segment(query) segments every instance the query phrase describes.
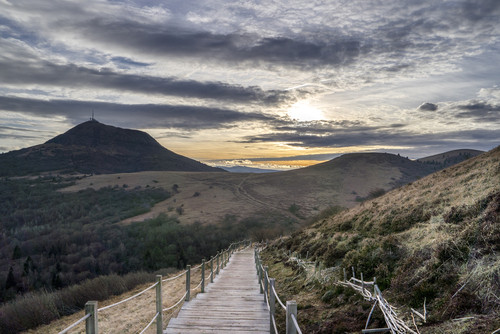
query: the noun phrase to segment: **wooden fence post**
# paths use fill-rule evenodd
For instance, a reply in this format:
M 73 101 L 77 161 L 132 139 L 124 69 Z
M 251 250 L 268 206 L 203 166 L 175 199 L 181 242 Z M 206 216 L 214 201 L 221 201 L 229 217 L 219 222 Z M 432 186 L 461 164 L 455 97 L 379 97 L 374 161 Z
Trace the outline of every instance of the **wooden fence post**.
M 354 266 L 352 266 L 352 277 L 355 278 L 355 273 Z
M 268 287 L 268 283 L 267 279 L 268 275 L 268 266 L 265 266 L 264 269 L 263 277 L 264 283 L 264 302 L 267 302 Z
M 211 272 L 211 276 L 210 283 L 213 283 L 214 279 L 214 269 L 213 271 L 214 267 L 214 258 L 212 257 L 210 261 L 211 261 L 211 267 L 210 265 L 211 269 L 210 268 Z
M 344 280 L 345 283 L 347 280 L 346 270 L 347 269 L 343 268 Z
M 292 313 L 297 319 L 297 306 L 296 302 L 292 300 L 293 301 L 287 301 L 286 304 L 286 334 L 295 334 L 297 333 L 296 328 L 293 322 L 292 317 Z
M 201 293 L 204 293 L 205 287 L 205 259 L 202 259 L 201 276 Z
M 270 333 L 273 334 L 278 334 L 274 332 L 273 319 L 275 315 L 275 296 L 273 291 L 274 291 L 275 284 L 275 280 L 274 278 L 270 278 L 269 294 L 270 316 Z
M 91 314 L 91 316 L 90 317 L 86 319 L 86 334 L 98 334 L 98 320 L 97 301 L 88 301 L 85 305 L 85 314 Z
M 156 275 L 157 280 L 156 291 L 156 311 L 158 314 L 156 321 L 157 327 L 157 334 L 163 334 L 163 330 L 162 327 L 163 323 L 162 318 L 162 305 L 163 307 L 162 300 L 162 275 Z
M 364 294 L 365 288 L 365 286 L 363 277 L 363 273 L 361 271 L 361 275 L 362 287 L 362 291 Z
M 221 254 L 217 253 L 217 265 L 216 274 L 218 275 L 220 270 L 220 266 L 219 261 L 220 255 Z
M 187 265 L 186 278 L 186 297 L 185 301 L 189 301 L 190 299 L 190 282 L 191 266 L 189 265 Z

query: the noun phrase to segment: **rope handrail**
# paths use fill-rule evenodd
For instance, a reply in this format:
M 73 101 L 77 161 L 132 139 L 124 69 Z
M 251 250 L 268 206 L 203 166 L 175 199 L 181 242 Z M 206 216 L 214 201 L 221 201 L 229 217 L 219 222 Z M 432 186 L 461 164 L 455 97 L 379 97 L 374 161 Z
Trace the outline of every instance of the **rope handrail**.
M 167 278 L 162 280 L 162 282 L 170 281 L 180 277 L 186 273 L 187 271 L 186 269 L 185 271 L 173 277 Z
M 302 334 L 302 332 L 299 326 L 296 318 L 294 314 L 292 312 L 291 317 L 292 321 L 298 333 L 298 334 Z
M 203 278 L 200 282 L 195 288 L 191 289 L 191 291 L 193 291 L 199 288 L 200 287 L 201 287 L 202 282 L 203 284 Z
M 84 321 L 91 316 L 91 314 L 87 314 L 81 318 L 65 329 L 59 332 L 58 334 L 63 334 L 67 333 L 67 332 L 75 327 L 79 324 Z
M 130 297 L 116 303 L 100 308 L 96 311 L 103 311 L 110 308 L 114 307 L 120 304 L 124 303 L 141 295 L 147 291 L 155 287 L 158 283 L 154 283 L 154 284 L 138 293 Z
M 283 309 L 286 310 L 286 306 L 283 304 L 278 295 L 274 287 L 272 287 L 273 292 L 276 298 L 276 299 Z
M 274 329 L 274 333 L 278 333 L 277 325 L 276 324 L 276 320 L 274 315 L 272 315 L 272 320 Z
M 193 271 L 197 269 L 202 267 L 201 266 L 204 264 L 202 263 L 197 266 L 190 269 Z
M 131 296 L 110 305 L 98 308 L 98 301 L 88 301 L 85 305 L 85 315 L 57 334 L 66 334 L 84 321 L 87 321 L 85 332 L 88 334 L 96 333 L 98 321 L 98 312 L 104 311 L 129 301 L 140 296 L 151 289 L 156 288 L 156 313 L 149 323 L 139 334 L 145 333 L 152 325 L 156 321 L 158 331 L 162 330 L 162 313 L 173 309 L 178 306 L 184 301 L 189 299 L 190 292 L 196 290 L 206 282 L 206 277 L 207 261 L 203 260 L 200 264 L 192 268 L 188 265 L 188 269 L 183 271 L 172 277 L 162 279 L 162 275 L 156 275 L 156 282 L 143 290 L 138 292 Z M 179 278 L 186 275 L 186 290 L 182 297 L 173 305 L 162 309 L 162 282 L 172 281 Z M 229 263 L 229 260 L 233 252 L 239 250 L 243 247 L 247 247 L 251 244 L 249 240 L 243 240 L 243 241 L 231 243 L 227 249 L 222 250 L 210 258 L 210 273 L 208 277 L 211 281 L 218 272 Z M 190 285 L 192 271 L 202 268 L 201 273 L 201 279 L 198 285 L 191 290 Z M 217 256 L 217 272 L 214 271 L 214 265 L 213 261 Z M 148 293 L 147 298 L 151 297 Z M 270 307 L 268 302 L 268 308 Z
M 159 312 L 156 313 L 156 314 L 150 322 L 140 333 L 141 334 L 143 334 L 151 325 L 157 318 L 159 316 Z
M 174 304 L 174 305 L 167 308 L 162 309 L 163 312 L 170 310 L 174 308 L 179 305 L 182 301 L 184 301 L 185 298 L 187 294 L 187 290 L 184 295 L 180 298 L 178 302 Z
M 266 304 L 268 311 L 271 311 L 271 308 L 269 302 L 269 298 L 267 298 L 265 299 L 266 303 Z

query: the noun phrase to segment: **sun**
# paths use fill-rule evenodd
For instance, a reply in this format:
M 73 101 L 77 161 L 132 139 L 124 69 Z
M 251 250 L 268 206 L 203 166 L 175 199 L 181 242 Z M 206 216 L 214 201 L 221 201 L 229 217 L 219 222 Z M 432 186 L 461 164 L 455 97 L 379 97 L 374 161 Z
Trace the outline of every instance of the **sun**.
M 322 120 L 324 117 L 323 112 L 319 109 L 315 107 L 310 105 L 310 101 L 305 100 L 294 103 L 287 111 L 288 116 L 293 119 L 299 121 L 307 122 L 308 121 Z

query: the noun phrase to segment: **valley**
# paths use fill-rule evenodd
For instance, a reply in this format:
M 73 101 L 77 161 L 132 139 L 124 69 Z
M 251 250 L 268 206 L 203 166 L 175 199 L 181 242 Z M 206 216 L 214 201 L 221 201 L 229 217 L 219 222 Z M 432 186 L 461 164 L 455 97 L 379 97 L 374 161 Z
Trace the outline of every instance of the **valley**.
M 154 139 L 142 133 L 87 122 L 41 145 L 1 155 L 2 168 L 1 189 L 0 279 L 5 283 L 0 288 L 3 303 L 0 319 L 0 328 L 14 333 L 38 325 L 40 320 L 12 322 L 10 314 L 23 305 L 23 297 L 50 300 L 51 293 L 76 294 L 78 284 L 101 279 L 115 280 L 137 273 L 143 283 L 149 273 L 181 269 L 240 239 L 271 240 L 271 246 L 263 255 L 284 290 L 293 293 L 310 318 L 305 327 L 316 333 L 328 332 L 331 323 L 340 321 L 336 317 L 317 320 L 317 314 L 347 314 L 320 298 L 329 290 L 305 277 L 301 284 L 310 288 L 305 291 L 286 278 L 288 274 L 299 277 L 303 275 L 283 255 L 291 252 L 309 257 L 324 267 L 352 266 L 370 276 L 376 276 L 380 286 L 400 305 L 421 305 L 421 296 L 429 299 L 429 306 L 442 311 L 442 303 L 457 285 L 469 282 L 466 273 L 470 265 L 477 274 L 476 282 L 484 278 L 481 273 L 495 277 L 497 272 L 496 245 L 496 225 L 490 222 L 498 219 L 496 208 L 499 179 L 498 148 L 485 154 L 472 150 L 458 150 L 416 160 L 385 153 L 360 153 L 346 154 L 324 163 L 284 172 L 262 173 L 229 173 L 165 151 Z M 481 309 L 459 306 L 465 312 L 481 312 L 489 316 L 495 309 L 495 301 L 478 294 L 477 300 L 486 303 Z M 71 314 L 83 306 L 84 300 L 80 298 L 54 317 Z M 448 284 L 439 277 L 428 280 L 421 273 L 434 270 L 436 265 Z M 497 287 L 477 283 L 480 289 L 467 292 L 483 294 Z M 345 299 L 343 290 L 329 293 Z M 132 150 L 126 145 L 131 140 L 137 142 Z M 424 263 L 413 271 L 412 264 L 420 262 Z M 436 317 L 436 321 L 446 321 L 450 318 Z M 89 173 L 97 165 L 101 170 Z
M 175 214 L 181 222 L 188 224 L 196 222 L 204 224 L 212 224 L 220 222 L 227 216 L 234 216 L 239 220 L 256 215 L 265 215 L 270 213 L 300 222 L 304 221 L 319 214 L 324 210 L 335 206 L 352 207 L 370 196 L 372 192 L 380 191 L 384 192 L 422 177 L 434 171 L 436 167 L 393 155 L 380 153 L 346 155 L 325 163 L 291 171 L 256 174 L 247 173 L 167 172 L 147 172 L 94 175 L 77 180 L 75 184 L 61 190 L 65 192 L 74 192 L 89 188 L 98 189 L 105 187 L 124 187 L 134 189 L 163 188 L 172 192 L 172 197 L 157 204 L 147 213 L 124 220 L 125 224 L 152 218 L 161 213 Z

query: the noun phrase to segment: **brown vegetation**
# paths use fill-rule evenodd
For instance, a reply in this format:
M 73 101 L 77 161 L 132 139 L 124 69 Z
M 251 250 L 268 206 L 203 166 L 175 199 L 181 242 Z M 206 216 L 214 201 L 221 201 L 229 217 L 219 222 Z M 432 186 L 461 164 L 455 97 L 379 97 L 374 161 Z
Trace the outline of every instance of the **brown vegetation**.
M 163 212 L 173 212 L 182 206 L 182 211 L 178 219 L 183 223 L 219 223 L 227 216 L 234 216 L 238 220 L 257 215 L 279 215 L 289 220 L 304 222 L 304 218 L 320 214 L 324 210 L 335 206 L 352 207 L 361 200 L 378 196 L 386 191 L 413 181 L 434 171 L 436 167 L 419 163 L 394 155 L 378 153 L 346 155 L 325 163 L 301 169 L 286 172 L 262 174 L 163 172 L 147 172 L 91 176 L 78 181 L 75 185 L 64 190 L 70 192 L 91 188 L 98 189 L 103 187 L 127 184 L 129 189 L 155 187 L 172 190 L 172 197 L 156 205 L 150 212 L 125 220 L 125 224 L 152 218 Z
M 329 267 L 336 266 L 338 278 L 342 278 L 340 268 L 353 266 L 368 279 L 374 276 L 388 299 L 406 310 L 410 307 L 422 307 L 425 299 L 429 313 L 428 323 L 420 327 L 422 333 L 432 333 L 442 331 L 446 333 L 472 332 L 477 333 L 490 333 L 500 326 L 500 197 L 500 147 L 487 153 L 407 185 L 355 207 L 319 221 L 306 230 L 294 234 L 289 239 L 275 242 L 266 255 L 271 267 L 278 268 L 282 265 L 272 259 L 290 251 L 309 256 Z M 299 308 L 309 304 L 305 332 L 322 333 L 330 332 L 329 323 L 337 322 L 337 327 L 343 327 L 339 314 L 349 319 L 358 310 L 357 322 L 363 327 L 367 314 L 362 301 L 350 300 L 347 292 L 343 291 L 327 302 L 320 300 L 326 291 L 324 286 L 315 286 L 310 283 L 299 287 L 290 296 L 299 299 Z M 298 271 L 294 271 L 295 280 L 281 280 L 281 291 L 291 289 L 306 278 Z M 472 316 L 469 320 L 454 321 L 450 320 Z M 351 327 L 344 330 L 349 332 L 360 329 Z

